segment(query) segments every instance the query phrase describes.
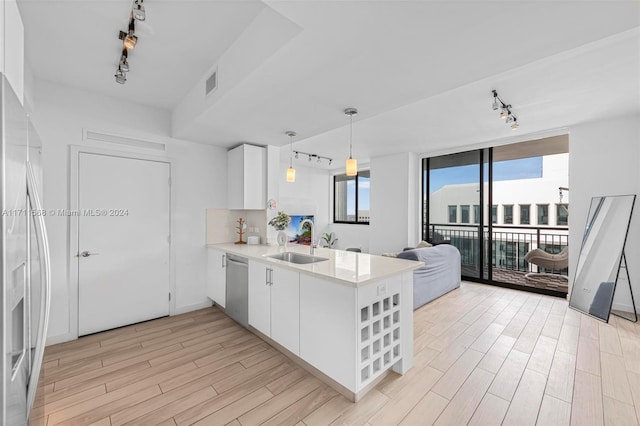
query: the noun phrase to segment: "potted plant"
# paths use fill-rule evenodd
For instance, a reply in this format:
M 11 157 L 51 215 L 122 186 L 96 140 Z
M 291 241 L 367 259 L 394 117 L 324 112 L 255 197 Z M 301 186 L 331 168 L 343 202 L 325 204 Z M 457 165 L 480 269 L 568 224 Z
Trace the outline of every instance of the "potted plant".
M 325 245 L 325 247 L 330 248 L 334 248 L 338 240 L 333 232 L 327 232 L 329 233 L 324 233 L 322 236 L 322 240 L 324 241 Z
M 290 225 L 291 219 L 289 215 L 282 211 L 279 211 L 276 216 L 271 219 L 268 224 L 273 227 L 278 231 L 278 238 L 277 236 L 278 245 L 283 246 L 286 244 L 288 238 L 286 233 L 283 231 Z

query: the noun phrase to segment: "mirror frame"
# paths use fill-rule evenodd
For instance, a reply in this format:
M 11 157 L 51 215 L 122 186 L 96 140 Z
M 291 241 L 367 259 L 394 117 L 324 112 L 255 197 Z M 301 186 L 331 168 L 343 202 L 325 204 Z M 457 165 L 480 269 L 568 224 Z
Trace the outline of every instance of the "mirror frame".
M 620 315 L 614 314 L 615 315 L 633 322 L 637 322 L 637 311 L 635 305 L 634 297 L 626 261 L 625 249 L 637 196 L 636 194 L 620 194 L 616 195 L 604 195 L 591 197 L 590 207 L 588 212 L 585 226 L 583 232 L 582 241 L 574 274 L 568 306 L 572 309 L 603 322 L 608 323 L 612 313 L 612 307 L 615 296 L 621 268 L 624 261 L 631 297 L 631 301 L 635 316 L 635 321 Z M 574 297 L 574 291 L 578 276 L 578 272 L 577 268 L 582 255 L 585 242 L 589 232 L 591 232 L 591 227 L 589 227 L 589 219 L 592 218 L 592 211 L 593 201 L 596 199 L 617 198 L 618 197 L 632 197 L 631 206 L 626 226 L 626 230 L 622 242 L 620 255 L 617 261 L 617 269 L 613 286 L 611 301 L 608 308 L 607 318 L 603 319 L 577 307 L 572 305 L 572 301 Z

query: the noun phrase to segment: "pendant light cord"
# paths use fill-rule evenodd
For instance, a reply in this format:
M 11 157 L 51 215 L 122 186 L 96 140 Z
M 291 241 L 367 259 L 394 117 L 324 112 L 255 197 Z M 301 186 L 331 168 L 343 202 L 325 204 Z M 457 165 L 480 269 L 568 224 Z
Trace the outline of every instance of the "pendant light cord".
M 353 130 L 352 132 L 353 118 L 353 114 L 348 115 L 350 116 L 350 155 L 349 157 L 351 160 L 352 156 L 352 136 Z
M 290 136 L 290 168 L 292 168 L 292 140 L 293 136 L 291 134 Z

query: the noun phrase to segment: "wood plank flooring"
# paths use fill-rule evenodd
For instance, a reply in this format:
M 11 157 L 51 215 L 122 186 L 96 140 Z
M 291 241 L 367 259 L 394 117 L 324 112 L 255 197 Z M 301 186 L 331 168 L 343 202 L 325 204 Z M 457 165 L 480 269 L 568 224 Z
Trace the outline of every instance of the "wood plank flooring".
M 211 308 L 97 334 L 45 349 L 44 375 L 32 413 L 31 425 L 242 425 L 416 425 L 637 425 L 640 417 L 640 326 L 615 317 L 606 325 L 567 308 L 566 300 L 472 283 L 463 283 L 461 288 L 415 311 L 415 365 L 406 376 L 389 375 L 358 403 L 353 404 L 216 309 Z

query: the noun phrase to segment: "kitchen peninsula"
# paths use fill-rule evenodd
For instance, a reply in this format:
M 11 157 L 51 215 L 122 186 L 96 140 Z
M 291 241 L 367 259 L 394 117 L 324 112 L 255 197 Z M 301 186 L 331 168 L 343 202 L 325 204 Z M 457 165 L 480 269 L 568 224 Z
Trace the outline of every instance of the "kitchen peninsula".
M 228 300 L 227 289 L 237 283 L 225 281 L 228 255 L 247 258 L 248 270 L 248 325 L 251 330 L 353 401 L 357 401 L 390 370 L 403 374 L 413 365 L 413 270 L 423 265 L 419 262 L 323 248 L 316 249 L 314 257 L 310 256 L 310 247 L 294 245 L 287 247 L 256 245 L 208 244 L 209 266 L 207 295 L 218 305 L 224 308 Z

